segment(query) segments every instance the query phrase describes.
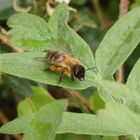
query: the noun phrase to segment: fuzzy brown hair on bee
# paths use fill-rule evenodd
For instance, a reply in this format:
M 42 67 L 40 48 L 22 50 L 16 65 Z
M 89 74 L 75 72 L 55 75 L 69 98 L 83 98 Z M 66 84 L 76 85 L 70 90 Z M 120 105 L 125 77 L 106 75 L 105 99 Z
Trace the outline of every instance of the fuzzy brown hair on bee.
M 46 64 L 47 63 L 52 65 L 48 68 L 45 70 L 56 71 L 61 71 L 60 77 L 59 78 L 59 82 L 57 83 L 60 83 L 64 75 L 66 75 L 72 78 L 73 81 L 76 77 L 77 78 L 81 81 L 82 80 L 84 80 L 85 76 L 85 70 L 84 66 L 81 65 L 79 60 L 75 59 L 73 56 L 69 55 L 66 54 L 60 51 L 48 51 L 45 57 Z

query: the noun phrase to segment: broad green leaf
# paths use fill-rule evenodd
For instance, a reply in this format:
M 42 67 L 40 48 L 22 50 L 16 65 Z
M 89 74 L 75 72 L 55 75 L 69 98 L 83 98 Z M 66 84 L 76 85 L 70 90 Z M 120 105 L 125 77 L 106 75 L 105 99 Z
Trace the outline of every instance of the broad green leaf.
M 31 98 L 27 98 L 19 103 L 18 108 L 18 116 L 22 116 L 28 114 L 32 112 L 33 114 L 33 112 L 37 112 L 40 108 L 46 104 L 50 103 L 50 102 L 54 101 L 53 97 L 44 89 L 41 87 L 34 86 L 32 87 L 34 92 L 34 93 L 32 97 Z
M 25 14 L 16 14 L 9 18 L 8 23 L 7 21 L 8 26 L 12 29 L 9 32 L 10 36 L 11 34 L 12 36 L 10 40 L 10 43 L 18 47 L 20 47 L 26 50 L 40 50 L 44 49 L 44 47 L 48 46 L 48 42 L 50 45 L 52 42 L 53 41 L 49 39 L 53 36 L 52 35 L 48 27 L 47 22 L 43 19 L 37 16 L 31 14 L 27 14 L 23 13 Z M 50 41 L 47 41 L 48 40 Z
M 80 82 L 77 78 L 75 81 L 70 80 L 72 79 L 66 76 L 62 79 L 62 82 L 58 85 L 59 76 L 60 76 L 59 72 L 45 71 L 44 70 L 47 66 L 48 65 L 44 63 L 36 60 L 35 61 L 35 57 L 44 57 L 45 55 L 45 53 L 41 53 L 37 52 L 38 53 L 32 52 L 27 52 L 23 53 L 12 53 L 2 54 L 0 57 L 0 62 L 2 63 L 0 69 L 2 72 L 17 76 L 33 80 L 38 82 L 47 84 L 61 86 L 76 89 L 84 89 L 91 86 L 95 84 L 93 73 L 89 71 L 86 71 L 86 75 L 85 80 L 81 81 Z
M 118 20 L 106 34 L 100 45 L 96 52 L 96 63 L 98 71 L 103 78 L 105 78 L 111 75 L 113 75 L 120 65 L 124 63 L 124 62 L 136 47 L 138 44 L 140 40 L 140 8 L 138 8 L 129 12 L 129 13 Z
M 7 87 L 11 88 L 11 89 L 19 94 L 20 94 L 26 97 L 31 97 L 33 93 L 31 86 L 31 85 L 28 80 L 21 78 L 16 77 L 9 75 L 3 75 L 3 77 L 2 77 L 4 81 L 7 86 Z
M 108 94 L 115 98 L 120 99 L 122 99 L 124 103 L 126 102 L 130 103 L 128 102 L 132 102 L 136 105 L 140 107 L 140 95 L 138 91 L 128 87 L 128 86 L 125 85 L 120 83 L 115 82 L 105 81 L 100 80 L 99 82 L 98 80 L 98 85 L 99 83 L 98 88 L 102 90 L 103 90 L 103 94 Z M 121 100 L 120 101 L 121 103 Z
M 135 135 L 140 136 L 140 115 L 137 114 L 133 112 L 124 106 L 119 104 L 113 103 L 107 103 L 106 109 L 104 110 L 98 111 L 100 112 L 96 115 L 98 116 L 86 114 L 72 113 L 64 113 L 62 122 L 60 126 L 57 131 L 59 133 L 72 133 L 79 134 L 98 135 L 112 136 L 127 135 Z
M 127 85 L 131 88 L 138 90 L 140 93 L 140 59 L 139 59 L 133 68 L 129 76 L 127 81 Z
M 35 114 L 30 114 L 23 116 L 16 119 L 7 123 L 0 127 L 0 133 L 3 134 L 14 134 L 25 133 L 25 132 L 28 128 L 32 120 L 35 116 Z
M 65 111 L 66 107 L 67 104 L 65 100 L 60 100 L 62 101 L 55 101 L 42 107 L 37 113 L 35 117 L 32 121 L 30 125 L 30 127 L 24 135 L 23 139 L 26 140 L 53 140 L 55 137 L 57 127 L 60 125 L 63 113 Z
M 140 132 L 139 134 L 140 128 L 140 115 L 137 114 L 133 112 L 124 106 L 120 104 L 112 103 L 107 103 L 106 109 L 104 110 L 98 111 L 100 112 L 96 115 L 98 116 L 88 114 L 72 113 L 68 113 L 68 112 L 63 114 L 63 118 L 61 123 L 57 131 L 57 133 L 73 133 L 78 134 L 97 135 L 115 136 L 122 135 L 135 135 L 140 136 Z M 26 133 L 28 128 L 31 123 L 31 119 L 33 119 L 30 114 L 25 116 L 21 117 L 10 122 L 4 125 L 0 128 L 0 133 L 6 134 L 4 133 L 13 134 L 22 133 Z

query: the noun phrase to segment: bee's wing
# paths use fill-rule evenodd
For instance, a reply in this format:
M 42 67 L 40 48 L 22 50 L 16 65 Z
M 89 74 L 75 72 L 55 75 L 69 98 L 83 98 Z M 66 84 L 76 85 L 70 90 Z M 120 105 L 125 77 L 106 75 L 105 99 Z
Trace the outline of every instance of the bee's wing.
M 73 55 L 72 51 L 69 45 L 66 41 L 61 39 L 56 39 L 58 40 L 53 40 L 49 45 L 47 48 L 48 49 L 44 51 L 52 50 L 53 52 L 53 50 L 60 51 L 64 52 L 64 53 L 69 55 Z
M 38 61 L 45 62 L 46 62 L 46 61 L 45 57 L 35 57 L 34 59 Z

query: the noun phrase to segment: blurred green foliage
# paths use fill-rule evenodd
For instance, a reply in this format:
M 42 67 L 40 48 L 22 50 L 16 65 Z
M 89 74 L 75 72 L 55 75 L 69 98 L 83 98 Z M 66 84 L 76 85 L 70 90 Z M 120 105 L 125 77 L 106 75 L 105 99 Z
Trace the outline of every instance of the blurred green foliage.
M 106 1 L 102 0 L 97 0 L 98 6 L 94 0 L 82 0 L 74 1 L 76 0 L 71 0 L 69 5 L 74 10 L 70 10 L 70 16 L 68 22 L 69 26 L 73 28 L 87 43 L 90 47 L 93 54 L 94 54 L 108 29 L 118 20 L 119 12 L 119 0 L 110 0 Z M 17 93 L 15 98 L 15 94 L 13 99 L 17 104 L 17 97 L 18 99 L 18 115 L 21 116 L 26 114 L 35 112 L 42 106 L 55 100 L 49 95 L 50 93 L 48 92 L 49 86 L 35 82 L 20 78 L 4 74 L 0 82 L 0 99 L 3 100 L 3 104 L 6 105 L 5 99 L 9 99 L 10 94 Z M 3 31 L 3 29 L 8 30 L 7 21 L 13 14 L 18 13 L 28 13 L 40 16 L 41 17 L 48 21 L 50 17 L 49 16 L 46 4 L 49 0 L 4 0 L 0 0 L 0 24 L 1 34 Z M 94 113 L 96 114 L 99 110 L 105 108 L 105 104 L 97 92 L 96 88 L 91 87 L 87 89 L 80 91 L 81 95 L 85 97 Z M 56 140 L 93 140 L 119 140 L 118 136 L 110 137 L 112 136 L 90 136 L 74 134 L 68 133 L 70 134 L 57 134 Z M 125 63 L 125 82 L 134 65 L 138 59 L 140 55 L 139 56 L 140 49 L 139 45 L 129 57 Z M 139 105 L 139 100 L 138 96 L 134 98 L 128 96 L 127 99 L 131 101 L 131 105 L 126 103 L 129 108 L 135 111 L 135 108 L 137 113 L 140 110 L 132 103 L 135 102 Z M 13 52 L 9 45 L 4 43 L 1 38 L 0 47 L 2 53 Z M 116 85 L 110 86 L 111 84 L 104 82 L 98 84 L 101 84 L 104 90 L 111 89 L 111 91 L 115 89 Z M 130 10 L 140 6 L 140 0 L 133 0 L 130 5 Z M 132 75 L 128 83 L 130 86 L 134 84 L 136 83 L 130 83 L 136 80 L 134 79 L 139 76 L 139 72 L 135 72 L 137 73 L 136 77 Z M 30 26 L 34 29 L 39 29 L 37 22 L 35 22 Z M 85 83 L 84 85 L 80 84 L 76 86 L 82 88 L 89 87 Z M 58 3 L 56 2 L 53 4 L 51 4 L 50 9 L 54 9 Z M 129 140 L 133 140 L 133 136 L 127 136 L 126 138 Z M 36 124 L 33 123 L 32 126 L 35 131 L 36 129 Z M 31 99 L 27 97 L 32 95 L 31 94 L 35 95 Z M 78 107 L 82 113 L 82 107 L 78 105 Z M 27 22 L 21 20 L 21 23 L 26 24 Z M 25 139 L 29 139 L 30 135 L 29 137 L 28 133 Z M 4 113 L 6 109 L 0 108 Z M 88 59 L 84 62 L 89 64 Z M 100 13 L 102 18 L 98 17 L 100 11 Z M 64 109 L 62 109 L 60 115 L 61 116 Z M 137 133 L 136 128 L 132 129 Z M 106 117 L 110 113 L 106 112 Z M 126 114 L 121 114 L 122 116 L 117 117 L 122 117 Z M 122 93 L 116 90 L 115 90 L 117 93 Z M 127 114 L 128 116 L 130 112 L 128 110 Z M 112 95 L 115 96 L 113 92 L 111 92 Z M 57 109 L 57 105 L 53 107 Z M 74 113 L 78 111 L 74 109 Z M 54 111 L 54 116 L 57 115 Z M 138 67 L 139 60 L 136 67 Z M 19 29 L 16 34 L 18 35 Z M 77 104 L 74 100 L 74 104 L 76 103 L 77 108 Z M 127 128 L 124 129 L 128 132 Z M 34 34 L 36 32 L 32 30 Z M 8 57 L 4 58 L 8 60 Z M 122 88 L 121 84 L 119 88 Z M 135 106 L 132 108 L 132 104 Z M 123 121 L 121 122 L 125 121 L 125 116 Z M 16 66 L 16 61 L 14 62 Z M 135 99 L 134 101 L 130 99 Z M 105 122 L 107 119 L 105 117 Z M 52 138 L 55 134 L 54 132 Z M 134 123 L 137 125 L 137 122 Z M 96 5 L 98 9 L 96 9 Z M 63 36 L 63 34 L 59 36 Z M 12 68 L 12 64 L 10 68 Z M 89 73 L 89 77 L 91 76 Z M 7 118 L 9 117 L 7 114 Z

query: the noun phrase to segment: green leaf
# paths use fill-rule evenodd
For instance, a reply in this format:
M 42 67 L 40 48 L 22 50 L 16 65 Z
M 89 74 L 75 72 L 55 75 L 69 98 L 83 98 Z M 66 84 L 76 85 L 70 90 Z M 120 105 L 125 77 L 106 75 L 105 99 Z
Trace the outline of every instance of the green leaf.
M 69 13 L 67 4 L 64 2 L 63 2 L 57 6 L 54 11 L 53 14 L 49 20 L 49 23 L 48 24 L 50 29 L 53 34 L 53 37 L 56 38 L 58 37 L 58 32 L 59 34 L 60 29 L 63 25 L 63 24 L 67 22 L 69 17 Z
M 124 62 L 136 47 L 138 44 L 140 40 L 139 35 L 140 37 L 140 8 L 138 8 L 131 11 L 126 15 L 119 19 L 113 26 L 106 34 L 99 47 L 96 52 L 96 62 L 98 71 L 103 78 L 105 78 L 111 75 L 113 75 L 120 65 L 124 63 Z
M 90 100 L 90 105 L 93 110 L 95 113 L 100 109 L 104 108 L 105 104 L 104 104 L 103 100 L 101 100 L 100 96 L 99 98 L 99 93 L 98 92 L 94 92 L 93 95 L 92 97 L 91 95 L 89 102 Z
M 127 82 L 127 85 L 131 88 L 138 90 L 140 93 L 140 59 L 139 59 L 133 68 L 130 74 L 129 75 Z
M 13 90 L 18 93 L 25 96 L 26 97 L 31 97 L 33 93 L 31 86 L 31 85 L 28 80 L 21 78 L 16 77 L 8 75 L 3 75 L 3 77 L 2 77 L 6 85 Z
M 130 74 L 129 73 L 129 77 L 128 77 L 126 85 L 132 89 L 137 90 L 139 93 L 140 91 L 140 76 L 139 72 L 140 66 L 140 59 L 139 59 L 133 68 Z M 132 101 L 127 103 L 127 106 L 129 106 L 129 108 L 138 113 L 140 113 L 140 106 L 136 104 L 135 105 L 135 100 Z M 130 93 L 133 94 L 133 93 L 134 92 Z
M 22 116 L 33 113 L 37 112 L 37 110 L 35 106 L 30 98 L 26 98 L 25 100 L 21 101 L 18 105 L 17 110 L 19 118 L 21 116 Z
M 9 32 L 12 36 L 10 40 L 10 43 L 14 45 L 22 48 L 26 50 L 40 50 L 44 49 L 44 47 L 48 46 L 48 42 L 50 42 L 49 44 L 53 43 L 52 42 L 51 40 L 49 41 L 46 40 L 49 40 L 52 36 L 52 35 L 50 31 L 46 21 L 43 19 L 37 16 L 31 14 L 27 14 L 23 13 L 25 14 L 16 14 L 9 18 L 8 23 L 7 21 L 8 26 L 12 29 Z
M 137 114 L 133 112 L 124 106 L 120 104 L 112 103 L 107 103 L 106 109 L 98 112 L 97 116 L 88 114 L 72 113 L 68 113 L 68 112 L 63 114 L 63 118 L 61 123 L 58 129 L 57 128 L 57 133 L 73 133 L 78 134 L 97 135 L 115 136 L 122 135 L 135 135 L 140 136 L 140 132 L 139 134 L 140 128 L 140 115 Z M 27 115 L 22 117 L 21 117 L 10 122 L 4 125 L 0 128 L 0 133 L 6 134 L 5 133 L 11 134 L 24 133 L 28 131 L 29 126 L 31 123 L 31 119 L 33 119 L 32 115 Z M 40 125 L 39 123 L 38 128 Z M 46 117 L 45 120 L 47 120 Z
M 69 77 L 65 76 L 62 80 L 62 82 L 58 85 L 59 75 L 60 75 L 59 72 L 45 71 L 44 70 L 48 64 L 35 60 L 35 57 L 42 57 L 46 55 L 46 53 L 42 53 L 36 52 L 38 53 L 32 52 L 26 52 L 24 53 L 12 53 L 2 54 L 0 57 L 0 62 L 2 62 L 0 69 L 2 72 L 17 76 L 33 80 L 38 82 L 47 84 L 60 86 L 76 89 L 83 89 L 91 86 L 95 83 L 94 79 L 93 74 L 91 71 L 87 71 L 86 74 L 85 80 L 81 81 L 77 80 L 73 81 Z
M 18 108 L 18 116 L 21 116 L 35 112 L 37 112 L 40 108 L 46 104 L 50 103 L 50 102 L 54 101 L 53 97 L 44 89 L 41 87 L 34 86 L 32 87 L 34 92 L 34 93 L 32 97 L 31 98 L 27 98 L 19 103 Z
M 26 133 L 24 132 L 28 129 L 29 125 L 34 117 L 35 117 L 35 114 L 30 114 L 23 116 L 16 119 L 5 124 L 1 127 L 0 128 L 0 133 L 3 134 L 13 134 Z
M 46 105 L 41 108 L 37 113 L 35 117 L 32 121 L 30 125 L 30 127 L 24 135 L 23 139 L 26 140 L 53 140 L 55 137 L 56 130 L 59 125 L 60 125 L 63 113 L 65 111 L 66 107 L 67 104 L 65 100 L 60 100 L 62 101 L 56 101 Z
M 98 116 L 86 114 L 72 113 L 64 113 L 62 122 L 60 126 L 57 131 L 59 133 L 73 133 L 78 134 L 97 135 L 113 136 L 126 135 L 135 135 L 140 136 L 140 115 L 137 114 L 133 112 L 124 106 L 119 104 L 113 103 L 107 103 L 106 109 L 104 110 L 98 111 L 100 112 L 96 115 Z
M 98 88 L 102 90 L 103 90 L 103 94 L 108 95 L 108 94 L 117 99 L 122 99 L 125 105 L 126 101 L 127 103 L 132 102 L 136 105 L 140 107 L 140 95 L 138 91 L 128 87 L 128 86 L 125 85 L 120 83 L 115 82 L 105 81 L 100 80 L 99 82 L 98 80 L 98 85 L 99 83 Z
M 46 104 L 47 104 L 54 101 L 55 100 L 45 89 L 41 87 L 33 86 L 32 89 L 33 87 L 34 94 L 31 98 L 31 99 L 34 104 L 37 110 L 38 109 L 39 109 Z

